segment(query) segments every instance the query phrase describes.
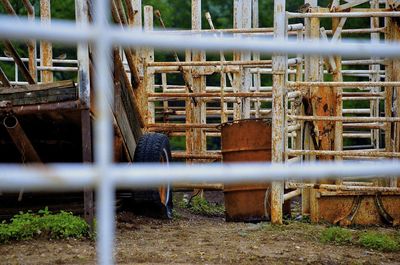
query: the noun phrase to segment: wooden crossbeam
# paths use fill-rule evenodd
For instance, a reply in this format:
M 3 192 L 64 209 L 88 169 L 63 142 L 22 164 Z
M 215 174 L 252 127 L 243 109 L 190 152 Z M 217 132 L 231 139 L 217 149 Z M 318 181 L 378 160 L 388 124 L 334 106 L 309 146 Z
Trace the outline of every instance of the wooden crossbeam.
M 329 57 L 328 55 L 328 61 L 329 67 L 330 67 L 332 72 L 336 71 L 337 68 L 336 65 L 335 61 L 332 55 L 330 55 Z M 328 41 L 328 39 L 325 28 L 323 27 L 320 28 L 320 33 L 323 40 Z
M 35 80 L 32 77 L 29 71 L 21 59 L 21 58 L 12 44 L 9 40 L 5 40 L 3 41 L 5 48 L 18 66 L 19 69 L 22 73 L 26 80 L 29 84 L 36 84 Z
M 356 6 L 360 5 L 364 3 L 369 2 L 369 0 L 352 0 L 354 1 L 350 1 L 342 5 L 340 5 L 334 9 L 334 11 L 339 12 L 353 7 Z
M 6 87 L 11 87 L 11 85 L 6 75 L 1 67 L 0 68 L 0 81 L 1 81 L 3 86 Z

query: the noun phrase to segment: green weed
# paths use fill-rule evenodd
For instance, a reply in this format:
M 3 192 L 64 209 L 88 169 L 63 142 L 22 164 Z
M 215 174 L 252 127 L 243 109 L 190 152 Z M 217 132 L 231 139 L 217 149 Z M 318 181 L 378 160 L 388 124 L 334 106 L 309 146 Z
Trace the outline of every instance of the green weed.
M 321 234 L 321 241 L 325 243 L 332 242 L 330 243 L 341 244 L 347 244 L 352 243 L 353 239 L 353 234 L 348 230 L 343 228 L 337 227 L 332 227 L 325 229 Z
M 27 240 L 35 237 L 42 236 L 49 238 L 82 238 L 89 235 L 89 226 L 82 218 L 72 215 L 72 213 L 62 211 L 56 214 L 51 213 L 47 208 L 36 213 L 31 212 L 25 213 L 20 213 L 14 216 L 9 223 L 4 221 L 0 225 L 0 244 L 14 240 Z
M 367 248 L 387 252 L 400 251 L 400 238 L 395 235 L 374 231 L 369 231 L 351 230 L 343 228 L 337 227 L 331 227 L 322 231 L 320 238 L 322 242 L 327 243 L 333 243 L 339 245 L 356 245 Z
M 192 213 L 209 216 L 220 216 L 224 215 L 225 209 L 223 205 L 220 205 L 209 203 L 206 199 L 199 196 L 195 196 L 187 206 L 187 207 Z
M 174 197 L 174 205 L 178 208 L 186 209 L 192 213 L 195 214 L 199 215 L 214 216 L 223 216 L 225 212 L 225 209 L 223 205 L 220 205 L 208 202 L 206 199 L 199 196 L 195 196 L 190 199 L 184 197 L 179 199 L 176 197 Z
M 392 251 L 396 251 L 400 250 L 400 242 L 396 241 L 396 240 L 388 235 L 379 233 L 377 232 L 366 232 L 360 236 L 358 242 L 361 245 L 367 248 L 383 251 L 387 252 Z

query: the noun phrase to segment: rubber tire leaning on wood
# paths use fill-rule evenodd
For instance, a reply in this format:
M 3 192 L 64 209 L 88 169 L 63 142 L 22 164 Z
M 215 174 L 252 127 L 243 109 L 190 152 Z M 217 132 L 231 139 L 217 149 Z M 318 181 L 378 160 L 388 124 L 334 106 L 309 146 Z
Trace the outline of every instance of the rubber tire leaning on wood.
M 157 133 L 149 133 L 144 135 L 140 138 L 137 146 L 135 151 L 134 162 L 145 163 L 162 163 L 167 165 L 172 159 L 170 148 L 169 140 L 167 136 L 163 134 Z M 173 202 L 172 201 L 172 187 L 168 184 L 157 189 L 140 191 L 135 192 L 136 199 L 147 201 L 152 201 L 157 204 L 157 208 L 160 210 L 159 215 L 162 218 L 171 219 L 172 217 Z

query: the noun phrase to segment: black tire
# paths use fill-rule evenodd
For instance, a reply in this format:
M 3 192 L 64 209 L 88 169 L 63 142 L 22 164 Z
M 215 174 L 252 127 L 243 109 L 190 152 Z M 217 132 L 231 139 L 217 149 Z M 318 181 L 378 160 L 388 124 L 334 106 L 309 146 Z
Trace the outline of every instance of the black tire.
M 134 158 L 134 162 L 149 163 L 163 163 L 168 164 L 172 159 L 168 137 L 166 135 L 158 133 L 148 133 L 141 137 L 136 148 Z M 173 206 L 172 197 L 172 189 L 169 184 L 157 189 L 135 191 L 133 195 L 135 201 L 139 201 L 151 203 L 151 202 L 155 203 L 156 207 L 159 212 L 154 214 L 162 218 L 171 219 Z

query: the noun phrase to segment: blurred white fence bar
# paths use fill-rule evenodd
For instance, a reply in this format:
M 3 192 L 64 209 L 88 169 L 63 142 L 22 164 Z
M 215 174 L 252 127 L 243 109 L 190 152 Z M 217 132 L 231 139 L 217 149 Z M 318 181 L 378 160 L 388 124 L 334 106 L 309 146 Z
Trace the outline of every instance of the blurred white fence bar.
M 368 178 L 400 176 L 400 160 L 395 159 L 391 160 L 367 161 L 313 162 L 299 164 L 247 163 L 201 164 L 188 165 L 180 163 L 174 163 L 167 166 L 142 163 L 136 163 L 132 165 L 115 164 L 109 166 L 107 179 L 114 187 L 141 187 L 158 186 L 168 183 L 180 183 L 184 182 L 197 183 L 220 183 L 257 182 L 268 182 L 276 180 L 313 180 L 325 178 L 356 177 Z M 80 189 L 84 187 L 98 187 L 100 184 L 98 167 L 94 165 L 73 164 L 31 165 L 27 166 L 9 165 L 2 164 L 0 168 L 0 185 L 2 190 L 18 190 L 22 187 L 27 190 L 57 190 Z
M 177 50 L 194 49 L 200 49 L 208 51 L 230 51 L 234 50 L 251 51 L 256 51 L 270 54 L 277 53 L 282 53 L 295 54 L 302 53 L 306 55 L 314 54 L 327 55 L 333 54 L 351 57 L 363 57 L 368 58 L 372 56 L 391 57 L 400 58 L 400 45 L 397 43 L 372 43 L 360 40 L 344 40 L 339 44 L 321 40 L 317 41 L 303 41 L 299 42 L 295 40 L 274 40 L 270 38 L 260 37 L 250 37 L 228 36 L 215 37 L 213 34 L 194 34 L 189 39 L 187 34 L 172 34 L 159 31 L 149 32 L 144 32 L 140 30 L 130 29 L 122 29 L 116 26 L 106 25 L 99 27 L 92 25 L 77 27 L 75 23 L 57 20 L 53 20 L 51 25 L 44 27 L 37 21 L 31 22 L 27 20 L 17 19 L 10 17 L 0 16 L 0 38 L 15 39 L 24 40 L 28 38 L 33 38 L 65 43 L 90 42 L 96 43 L 98 39 L 107 40 L 113 44 L 136 47 L 152 47 L 162 49 L 173 49 Z

